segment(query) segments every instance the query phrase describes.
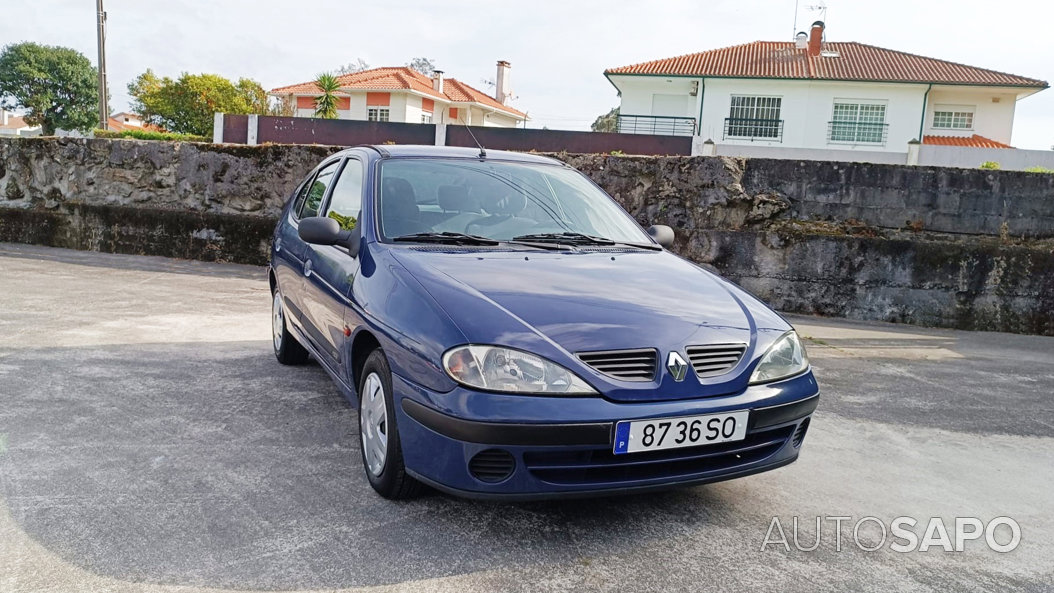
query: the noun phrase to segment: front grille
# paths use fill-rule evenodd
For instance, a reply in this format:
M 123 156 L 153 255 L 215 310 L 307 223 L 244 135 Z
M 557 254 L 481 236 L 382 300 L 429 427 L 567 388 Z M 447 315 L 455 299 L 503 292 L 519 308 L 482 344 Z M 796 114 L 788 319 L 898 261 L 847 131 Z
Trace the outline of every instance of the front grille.
M 515 468 L 515 461 L 512 455 L 507 451 L 499 449 L 488 449 L 478 453 L 472 457 L 469 463 L 469 471 L 473 477 L 483 482 L 492 483 L 501 482 L 510 476 Z
M 578 358 L 583 362 L 598 371 L 609 376 L 626 381 L 650 381 L 654 379 L 656 371 L 657 351 L 653 349 L 634 349 L 630 350 L 583 352 L 577 353 Z
M 728 372 L 737 365 L 746 350 L 746 344 L 719 344 L 690 346 L 686 348 L 686 353 L 698 377 L 708 377 L 720 375 Z
M 524 454 L 524 466 L 537 478 L 550 483 L 567 485 L 616 483 L 641 480 L 677 478 L 689 479 L 728 470 L 763 461 L 780 450 L 791 437 L 794 426 L 747 434 L 747 438 L 741 441 L 671 450 L 615 455 L 610 448 L 579 451 L 532 451 Z

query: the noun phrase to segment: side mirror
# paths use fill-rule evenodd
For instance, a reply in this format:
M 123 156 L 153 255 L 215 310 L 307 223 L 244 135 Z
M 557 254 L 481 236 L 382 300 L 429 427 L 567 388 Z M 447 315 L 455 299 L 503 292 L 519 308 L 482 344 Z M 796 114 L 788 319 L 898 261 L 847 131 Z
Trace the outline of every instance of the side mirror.
M 663 247 L 668 249 L 673 245 L 675 237 L 673 229 L 671 227 L 664 225 L 652 225 L 647 230 L 648 234 L 658 243 Z
M 321 245 L 333 245 L 338 243 L 340 238 L 341 229 L 338 222 L 332 218 L 322 217 L 309 217 L 303 219 L 299 222 L 298 233 L 299 237 L 307 243 Z
M 323 245 L 338 245 L 347 248 L 351 257 L 357 257 L 361 241 L 360 227 L 357 225 L 354 230 L 342 230 L 339 223 L 335 219 L 327 217 L 310 217 L 300 220 L 298 228 L 298 234 L 301 239 L 310 244 Z

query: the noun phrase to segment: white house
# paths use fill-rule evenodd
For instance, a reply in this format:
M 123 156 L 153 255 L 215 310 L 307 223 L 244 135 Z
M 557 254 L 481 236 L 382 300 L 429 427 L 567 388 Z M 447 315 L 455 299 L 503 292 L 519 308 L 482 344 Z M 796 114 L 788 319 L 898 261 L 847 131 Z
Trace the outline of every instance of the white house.
M 0 136 L 15 137 L 37 136 L 41 134 L 42 130 L 41 126 L 32 126 L 26 123 L 23 117 L 4 109 L 0 109 Z
M 622 97 L 618 124 L 620 132 L 695 135 L 725 145 L 809 149 L 905 152 L 908 142 L 921 139 L 922 143 L 1009 149 L 1016 102 L 1049 86 L 1043 81 L 853 42 L 826 42 L 823 22 L 816 21 L 808 34 L 801 31 L 793 42 L 756 42 L 610 69 L 604 73 Z
M 438 123 L 501 127 L 515 127 L 522 124 L 527 118 L 526 114 L 509 106 L 512 95 L 509 85 L 511 65 L 506 61 L 498 61 L 495 96 L 490 96 L 459 80 L 444 77 L 443 71 L 436 71 L 431 78 L 407 67 L 382 67 L 339 76 L 340 88 L 337 109 L 338 119 L 416 123 Z M 314 117 L 315 101 L 321 92 L 315 82 L 311 81 L 272 89 L 269 95 L 295 101 L 295 115 L 299 117 Z

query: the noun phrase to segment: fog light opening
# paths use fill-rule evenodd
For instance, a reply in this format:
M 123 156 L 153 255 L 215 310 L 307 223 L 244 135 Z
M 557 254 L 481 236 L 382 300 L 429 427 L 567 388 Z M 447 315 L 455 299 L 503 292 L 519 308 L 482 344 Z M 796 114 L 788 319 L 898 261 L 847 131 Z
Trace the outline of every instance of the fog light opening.
M 796 430 L 792 438 L 792 445 L 796 448 L 800 447 L 803 441 L 809 426 L 810 418 L 805 418 L 801 423 Z

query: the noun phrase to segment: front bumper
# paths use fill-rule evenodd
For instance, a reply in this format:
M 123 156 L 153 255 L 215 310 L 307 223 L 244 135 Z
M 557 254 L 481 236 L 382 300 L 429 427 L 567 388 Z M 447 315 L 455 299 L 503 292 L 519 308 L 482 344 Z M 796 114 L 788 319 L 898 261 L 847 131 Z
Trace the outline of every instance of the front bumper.
M 628 493 L 725 480 L 770 470 L 795 461 L 811 415 L 818 402 L 818 388 L 811 372 L 784 381 L 750 388 L 733 396 L 649 403 L 616 403 L 598 397 L 572 398 L 487 394 L 459 388 L 449 393 L 433 393 L 398 376 L 393 376 L 399 432 L 408 473 L 439 489 L 466 497 L 527 499 Z M 617 421 L 714 413 L 751 409 L 746 439 L 736 442 L 622 455 L 613 455 L 614 428 Z M 564 418 L 566 422 L 552 423 L 552 418 Z

